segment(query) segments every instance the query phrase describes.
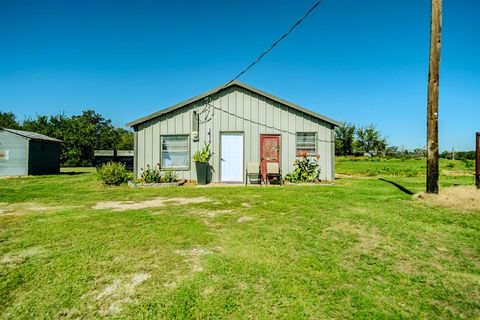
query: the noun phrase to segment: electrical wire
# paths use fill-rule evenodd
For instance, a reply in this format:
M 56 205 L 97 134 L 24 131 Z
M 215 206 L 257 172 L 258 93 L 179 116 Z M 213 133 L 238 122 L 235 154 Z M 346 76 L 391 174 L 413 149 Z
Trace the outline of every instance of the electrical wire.
M 283 133 L 290 134 L 296 136 L 297 132 L 290 131 L 285 129 L 274 127 L 276 126 L 271 126 L 249 119 L 246 118 L 234 113 L 232 113 L 219 107 L 217 107 L 210 103 L 210 107 L 214 109 L 227 114 L 231 116 L 233 116 L 246 122 L 265 127 L 266 128 L 278 131 Z M 332 143 L 334 143 L 334 140 L 330 140 L 318 139 L 314 139 L 319 142 Z
M 207 97 L 203 99 L 203 103 L 205 103 L 205 107 L 201 111 L 197 111 L 196 116 L 200 123 L 204 123 L 208 121 L 208 112 L 203 121 L 200 119 L 200 115 L 208 111 L 208 106 L 211 100 L 211 96 L 215 95 L 217 93 L 227 87 L 233 82 L 238 79 L 257 63 L 283 40 L 311 14 L 324 0 L 318 0 L 308 9 L 300 19 L 296 22 L 278 39 L 266 50 L 262 53 L 259 56 L 237 75 L 216 91 L 211 94 Z
M 251 68 L 256 64 L 275 47 L 284 39 L 299 25 L 310 15 L 312 11 L 316 9 L 323 1 L 324 0 L 320 0 L 316 2 L 315 2 L 313 6 L 294 24 L 291 26 L 289 30 L 285 33 L 277 40 L 265 51 L 261 54 L 251 63 L 243 70 L 236 76 L 234 78 L 224 85 L 224 87 L 226 87 L 239 78 L 244 74 Z
M 229 112 L 220 108 L 214 106 L 211 102 L 211 97 L 230 85 L 233 82 L 238 79 L 243 75 L 256 64 L 283 40 L 311 14 L 324 0 L 319 0 L 314 3 L 297 22 L 296 22 L 278 39 L 266 50 L 262 53 L 251 63 L 244 69 L 228 82 L 223 86 L 203 99 L 203 101 L 199 104 L 204 104 L 204 108 L 200 111 L 196 111 L 195 115 L 198 120 L 200 124 L 206 123 L 212 119 L 214 114 L 215 109 L 241 119 L 257 125 L 265 126 L 267 128 L 275 130 L 289 134 L 296 135 L 296 132 L 293 132 L 283 129 L 265 125 L 254 121 Z M 315 139 L 320 142 L 333 143 L 334 141 L 325 140 L 319 139 Z M 201 118 L 200 116 L 206 112 L 206 115 Z M 214 109 L 213 110 L 210 115 L 210 109 Z

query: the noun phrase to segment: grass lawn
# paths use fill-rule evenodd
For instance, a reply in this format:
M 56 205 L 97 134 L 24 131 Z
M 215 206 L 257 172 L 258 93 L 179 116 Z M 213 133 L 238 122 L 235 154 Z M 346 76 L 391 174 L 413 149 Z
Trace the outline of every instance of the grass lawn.
M 399 176 L 416 177 L 425 175 L 426 167 L 426 159 L 392 159 L 375 157 L 371 158 L 361 157 L 337 157 L 336 173 L 372 176 L 382 175 Z M 474 164 L 474 160 L 459 161 L 443 159 L 439 160 L 439 168 L 441 173 L 446 176 L 473 175 L 475 169 Z
M 63 175 L 5 179 L 0 180 L 0 315 L 4 319 L 61 318 L 235 318 L 310 318 L 480 318 L 480 211 L 453 210 L 414 200 L 410 194 L 424 190 L 424 176 L 400 174 L 401 161 L 380 162 L 363 160 L 352 164 L 341 158 L 337 166 L 340 173 L 364 175 L 341 178 L 333 186 L 205 187 L 148 188 L 102 187 L 92 171 L 76 174 L 74 169 Z M 473 175 L 456 161 L 450 171 L 463 171 L 457 176 L 442 171 L 441 187 L 473 184 Z M 146 206 L 119 211 L 110 201 L 128 201 Z M 378 166 L 392 169 L 381 176 L 371 176 Z M 423 163 L 419 161 L 405 167 L 419 168 Z M 151 200 L 160 197 L 153 208 Z

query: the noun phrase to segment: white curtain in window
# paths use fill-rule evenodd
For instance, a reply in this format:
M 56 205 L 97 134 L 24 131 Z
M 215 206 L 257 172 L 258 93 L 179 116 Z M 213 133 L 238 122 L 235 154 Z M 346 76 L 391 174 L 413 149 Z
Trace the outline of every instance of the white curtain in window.
M 162 141 L 161 164 L 161 168 L 180 167 L 188 167 L 189 161 L 189 143 L 187 135 L 173 135 L 171 136 L 162 136 L 161 141 Z

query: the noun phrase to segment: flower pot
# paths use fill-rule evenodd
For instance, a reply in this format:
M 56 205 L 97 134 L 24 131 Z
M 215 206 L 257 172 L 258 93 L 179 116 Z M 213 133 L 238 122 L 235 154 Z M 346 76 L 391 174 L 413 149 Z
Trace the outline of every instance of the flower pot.
M 208 183 L 208 175 L 209 163 L 207 162 L 195 162 L 197 178 L 197 183 L 200 185 L 204 185 Z

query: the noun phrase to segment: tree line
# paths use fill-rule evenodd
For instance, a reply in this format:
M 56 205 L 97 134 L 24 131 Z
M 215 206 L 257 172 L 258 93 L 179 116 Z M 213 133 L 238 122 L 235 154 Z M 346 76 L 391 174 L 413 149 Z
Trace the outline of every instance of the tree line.
M 367 154 L 373 156 L 384 155 L 387 149 L 387 143 L 386 139 L 374 125 L 370 125 L 359 127 L 345 122 L 335 129 L 335 147 L 337 155 L 362 155 Z
M 46 135 L 63 141 L 62 147 L 61 160 L 62 165 L 69 166 L 91 166 L 93 163 L 93 151 L 106 149 L 129 150 L 133 150 L 133 133 L 125 129 L 116 127 L 112 124 L 111 120 L 106 118 L 92 110 L 85 110 L 81 114 L 77 115 L 68 116 L 62 113 L 50 116 L 40 115 L 28 118 L 20 123 L 12 112 L 0 112 L 0 127 L 6 128 L 17 129 L 34 132 Z
M 0 112 L 0 127 L 25 130 L 40 133 L 63 141 L 61 157 L 61 164 L 68 166 L 89 166 L 93 164 L 93 151 L 106 149 L 133 150 L 133 132 L 113 126 L 110 120 L 92 110 L 85 110 L 80 115 L 67 116 L 62 113 L 50 116 L 42 115 L 28 118 L 22 122 L 17 121 L 16 115 L 11 112 Z M 335 146 L 337 155 L 359 155 L 405 157 L 426 157 L 426 151 L 423 147 L 410 150 L 401 149 L 395 146 L 388 145 L 386 137 L 373 125 L 361 126 L 356 126 L 350 123 L 345 122 L 335 129 Z M 462 160 L 475 158 L 474 151 L 461 152 L 445 151 L 439 155 L 444 158 Z
M 358 127 L 351 123 L 343 122 L 340 126 L 335 129 L 335 145 L 336 155 L 344 155 L 342 156 L 355 155 L 385 156 L 394 157 L 416 157 L 414 158 L 426 157 L 427 152 L 425 148 L 416 148 L 412 150 L 403 149 L 396 146 L 389 145 L 386 138 L 374 125 L 360 126 Z M 452 150 L 440 153 L 440 158 L 463 160 L 471 160 L 475 159 L 475 151 L 468 151 L 456 152 Z

